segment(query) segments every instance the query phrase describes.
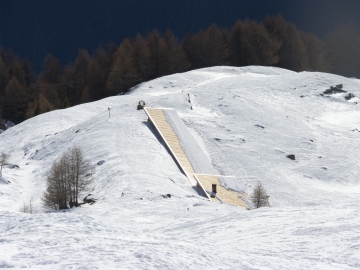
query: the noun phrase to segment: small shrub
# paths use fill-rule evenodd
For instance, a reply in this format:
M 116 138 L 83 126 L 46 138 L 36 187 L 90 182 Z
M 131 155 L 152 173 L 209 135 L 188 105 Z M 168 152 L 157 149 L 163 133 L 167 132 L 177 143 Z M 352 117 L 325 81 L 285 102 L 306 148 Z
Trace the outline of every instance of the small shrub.
M 20 207 L 19 211 L 25 213 L 33 214 L 34 212 L 33 202 L 33 198 L 31 198 L 28 202 L 28 203 L 23 202 L 23 205 Z

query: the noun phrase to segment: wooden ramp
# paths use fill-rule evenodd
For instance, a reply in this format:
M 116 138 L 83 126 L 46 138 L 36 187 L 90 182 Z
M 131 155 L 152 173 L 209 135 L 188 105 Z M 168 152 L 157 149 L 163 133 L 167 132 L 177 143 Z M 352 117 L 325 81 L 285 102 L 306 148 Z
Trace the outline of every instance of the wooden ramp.
M 179 139 L 170 125 L 167 121 L 162 109 L 154 108 L 150 108 L 146 107 L 144 109 L 148 116 L 150 120 L 160 134 L 178 164 L 193 185 L 197 186 L 197 181 L 194 176 L 194 170 L 181 145 Z
M 241 195 L 247 197 L 246 193 L 242 194 L 229 190 L 223 187 L 218 179 L 223 176 L 200 174 L 195 174 L 194 176 L 202 186 L 205 191 L 212 191 L 212 185 L 216 183 L 217 194 L 216 192 L 216 197 L 209 197 L 210 200 L 218 202 L 223 201 L 226 203 L 231 205 L 243 207 L 248 209 L 248 205 L 238 196 Z
M 249 209 L 246 203 L 238 197 L 241 194 L 228 190 L 220 185 L 219 176 L 200 174 L 197 175 L 189 159 L 182 148 L 179 138 L 167 120 L 162 108 L 153 108 L 145 107 L 144 110 L 152 123 L 160 134 L 175 160 L 181 169 L 193 185 L 201 188 L 209 200 L 219 202 L 224 202 L 232 205 L 244 207 L 244 208 Z M 221 201 L 215 197 L 212 197 L 206 192 L 212 189 L 212 184 L 217 184 L 217 197 L 221 199 Z

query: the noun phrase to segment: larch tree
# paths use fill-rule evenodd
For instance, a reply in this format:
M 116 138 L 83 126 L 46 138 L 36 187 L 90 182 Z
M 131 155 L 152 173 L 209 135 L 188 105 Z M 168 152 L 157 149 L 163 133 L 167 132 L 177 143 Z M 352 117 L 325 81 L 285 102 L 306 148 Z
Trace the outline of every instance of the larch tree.
M 272 37 L 280 42 L 281 46 L 278 52 L 279 60 L 277 66 L 295 71 L 302 71 L 308 69 L 308 57 L 305 45 L 301 37 L 300 31 L 291 23 L 287 21 L 280 15 L 276 17 L 267 16 L 264 21 L 264 25 Z
M 69 180 L 68 168 L 66 158 L 67 157 L 63 156 L 59 161 L 55 161 L 52 166 L 47 178 L 47 185 L 46 190 L 43 195 L 42 200 L 45 208 L 51 210 L 60 210 L 68 208 L 68 198 L 69 198 L 67 190 L 67 183 Z
M 150 50 L 150 53 L 151 61 L 153 64 L 153 70 L 152 70 L 150 78 L 156 78 L 162 76 L 163 69 L 164 65 L 164 56 L 165 42 L 163 38 L 161 37 L 160 32 L 156 29 L 152 30 L 154 31 L 149 32 L 146 38 L 147 43 Z
M 87 83 L 89 90 L 89 94 L 91 101 L 98 100 L 104 98 L 108 96 L 107 91 L 106 85 L 106 81 L 109 75 L 111 67 L 111 56 L 110 51 L 100 47 L 92 58 L 89 66 Z
M 2 97 L 3 96 L 5 92 L 5 88 L 8 82 L 8 76 L 5 63 L 0 55 L 0 97 Z
M 306 49 L 308 57 L 308 69 L 312 71 L 330 71 L 330 69 L 331 65 L 329 60 L 328 59 L 328 53 L 323 41 L 318 37 L 314 34 L 310 33 L 301 32 L 301 37 L 306 47 Z
M 247 31 L 247 35 L 250 41 L 252 53 L 251 61 L 250 65 L 261 65 L 266 66 L 276 64 L 279 62 L 278 51 L 281 45 L 277 40 L 271 37 L 267 30 L 262 23 L 258 24 L 253 21 L 248 21 L 245 23 Z
M 55 109 L 54 105 L 40 92 L 37 98 L 28 104 L 27 110 L 26 113 L 26 118 L 30 118 L 38 115 L 44 113 L 51 111 Z
M 151 60 L 151 52 L 147 42 L 140 34 L 138 34 L 133 44 L 133 59 L 134 65 L 141 79 L 142 80 L 146 80 L 150 79 L 153 73 L 154 69 L 154 64 Z
M 58 84 L 60 81 L 63 70 L 62 66 L 57 58 L 50 54 L 47 54 L 45 58 L 43 65 L 43 70 L 39 76 L 39 81 L 44 82 L 48 84 Z
M 42 198 L 44 206 L 47 209 L 58 210 L 65 209 L 80 205 L 79 198 L 85 191 L 89 191 L 91 187 L 94 170 L 89 161 L 84 156 L 82 150 L 78 147 L 73 147 L 63 154 L 59 161 L 54 162 L 47 178 L 47 187 Z
M 25 86 L 27 81 L 27 76 L 25 72 L 25 70 L 23 70 L 23 66 L 20 60 L 16 59 L 10 63 L 7 68 L 8 75 L 11 79 L 15 77 L 17 81 L 17 82 L 23 86 Z
M 46 97 L 48 101 L 52 104 L 54 108 L 61 108 L 61 100 L 59 96 L 59 85 L 55 84 L 52 84 L 44 82 L 38 82 L 37 86 L 38 92 L 39 93 Z
M 107 80 L 107 87 L 110 93 L 114 95 L 122 92 L 126 92 L 129 88 L 135 85 L 140 81 L 140 77 L 134 64 L 132 51 L 133 49 L 131 41 L 129 39 L 125 39 L 115 53 L 114 57 L 115 57 L 109 76 Z
M 9 155 L 5 153 L 1 153 L 0 156 L 0 178 L 2 175 L 2 170 L 4 166 L 5 165 L 6 165 L 10 156 Z
M 241 66 L 245 65 L 248 61 L 249 57 L 248 56 L 251 50 L 252 50 L 250 42 L 248 35 L 248 31 L 246 29 L 244 21 L 238 20 L 233 27 L 230 33 L 229 42 L 229 49 L 231 57 L 231 64 L 235 66 Z
M 197 35 L 191 34 L 187 34 L 182 41 L 181 45 L 190 63 L 190 67 L 191 69 L 195 69 L 204 67 L 203 58 L 202 53 L 203 55 L 203 48 L 202 41 L 198 33 Z
M 219 29 L 214 23 L 203 33 L 204 53 L 204 57 L 203 61 L 206 66 L 213 66 L 218 65 L 220 66 L 228 64 L 228 58 L 229 54 L 228 47 L 228 34 L 226 30 Z
M 79 147 L 74 147 L 68 152 L 67 157 L 69 164 L 70 180 L 68 183 L 68 187 L 71 200 L 73 206 L 79 206 L 79 197 L 83 192 L 88 191 L 91 185 L 92 181 L 92 176 L 94 172 L 92 167 L 89 161 L 85 159 L 84 155 L 82 151 Z
M 74 82 L 73 92 L 70 96 L 73 100 L 73 104 L 77 104 L 81 103 L 81 99 L 83 95 L 83 92 L 87 84 L 89 66 L 91 61 L 91 58 L 87 50 L 83 49 L 81 49 L 74 63 L 73 69 L 74 73 L 73 83 Z
M 58 91 L 60 100 L 64 101 L 66 97 L 67 98 L 71 106 L 81 103 L 81 99 L 83 95 L 83 91 L 87 83 L 89 66 L 91 61 L 91 58 L 89 54 L 86 49 L 80 49 L 74 64 L 70 64 L 66 66 L 61 77 L 61 80 L 59 84 Z
M 26 89 L 23 85 L 21 85 L 15 76 L 13 76 L 6 87 L 5 92 L 3 108 L 3 117 L 16 123 L 18 123 L 24 120 L 26 112 L 28 100 L 28 97 Z
M 163 44 L 162 59 L 160 71 L 161 74 L 166 75 L 184 71 L 189 68 L 189 64 L 185 53 L 182 48 L 173 32 L 169 29 L 167 29 L 162 40 Z
M 251 196 L 252 201 L 255 208 L 261 208 L 259 207 L 269 206 L 268 197 L 267 193 L 261 182 L 259 181 L 254 188 L 253 192 Z

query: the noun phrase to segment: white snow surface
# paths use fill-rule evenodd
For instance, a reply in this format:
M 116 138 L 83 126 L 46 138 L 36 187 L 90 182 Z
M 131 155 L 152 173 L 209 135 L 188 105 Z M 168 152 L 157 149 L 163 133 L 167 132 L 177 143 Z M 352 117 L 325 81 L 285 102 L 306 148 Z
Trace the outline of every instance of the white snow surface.
M 178 115 L 175 110 L 164 109 L 163 112 L 165 116 L 166 120 L 172 128 L 177 136 L 183 149 L 191 164 L 193 168 L 195 173 L 202 174 L 217 174 L 213 166 L 210 161 L 194 138 L 188 130 L 182 120 Z
M 0 174 L 0 184 L 8 184 L 8 183 Z
M 18 165 L 18 169 L 3 168 L 3 178 L 11 183 L 0 185 L 0 268 L 65 269 L 219 269 L 360 269 L 360 172 L 359 168 L 360 132 L 360 104 L 344 100 L 345 95 L 319 96 L 332 85 L 343 84 L 346 91 L 360 98 L 360 80 L 316 72 L 294 72 L 277 68 L 251 66 L 242 68 L 226 67 L 215 67 L 171 75 L 140 84 L 127 94 L 40 115 L 11 128 L 0 134 L 0 151 L 11 154 L 9 162 Z M 144 113 L 135 109 L 139 100 L 145 100 L 148 106 L 174 108 L 220 175 L 235 175 L 244 186 L 244 190 L 250 194 L 254 185 L 260 180 L 270 196 L 271 207 L 248 211 L 240 208 L 208 201 L 196 193 L 186 177 L 182 174 Z M 80 146 L 96 169 L 92 194 L 99 200 L 94 204 L 59 212 L 45 213 L 41 207 L 41 198 L 46 186 L 46 178 L 52 163 L 60 157 L 65 150 L 73 146 Z M 36 214 L 20 213 L 20 207 L 32 199 Z M 296 160 L 287 159 L 287 154 L 295 154 Z M 107 107 L 111 107 L 111 119 L 108 118 Z M 187 101 L 190 94 L 193 110 Z
M 222 186 L 229 190 L 230 190 L 243 193 L 245 191 L 244 188 L 236 177 L 227 177 L 221 176 L 223 177 L 219 177 L 219 181 Z

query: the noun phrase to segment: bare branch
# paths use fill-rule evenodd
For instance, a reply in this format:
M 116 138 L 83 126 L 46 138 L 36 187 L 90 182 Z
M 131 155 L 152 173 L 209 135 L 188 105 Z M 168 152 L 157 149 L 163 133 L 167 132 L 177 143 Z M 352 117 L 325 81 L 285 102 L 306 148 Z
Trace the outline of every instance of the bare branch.
M 0 156 L 0 176 L 2 176 L 2 170 L 4 165 L 6 165 L 10 156 L 11 155 L 9 155 L 5 153 L 1 153 Z
M 265 189 L 260 181 L 259 181 L 254 188 L 253 193 L 251 197 L 253 203 L 255 208 L 261 208 L 259 207 L 269 206 L 269 204 L 268 200 L 269 196 L 267 194 Z
M 82 150 L 78 147 L 73 147 L 64 153 L 60 161 L 54 163 L 47 178 L 47 188 L 42 198 L 45 208 L 54 210 L 67 209 L 68 207 L 79 206 L 79 196 L 85 192 L 91 189 L 92 180 L 92 176 L 94 172 L 93 168 L 88 160 L 85 159 Z

